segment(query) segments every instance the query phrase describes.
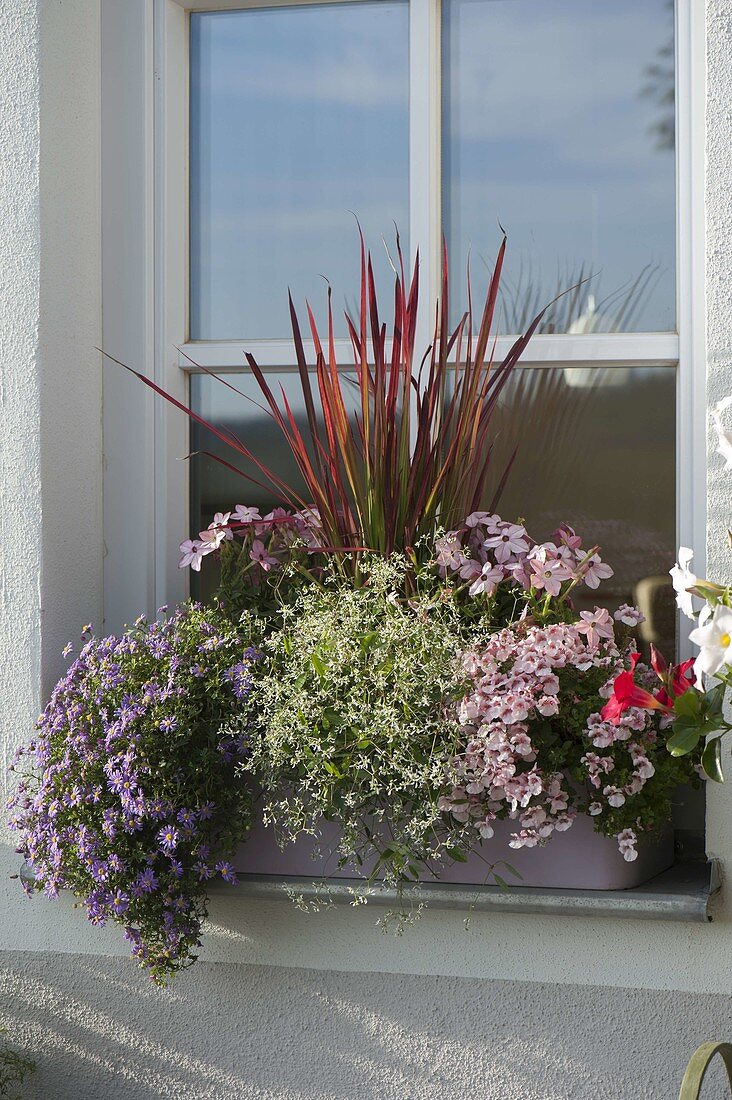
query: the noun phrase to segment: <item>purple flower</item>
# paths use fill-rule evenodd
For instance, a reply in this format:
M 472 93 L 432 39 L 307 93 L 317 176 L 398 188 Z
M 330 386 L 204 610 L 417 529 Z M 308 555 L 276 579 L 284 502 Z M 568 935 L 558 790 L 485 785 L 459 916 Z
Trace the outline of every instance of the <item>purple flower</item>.
M 170 716 L 163 719 L 159 722 L 159 729 L 164 732 L 172 732 L 178 726 L 178 722 L 177 718 L 173 716 Z
M 142 893 L 153 893 L 158 887 L 158 880 L 152 868 L 149 867 L 138 875 L 136 881 L 136 885 Z
M 171 825 L 162 828 L 157 835 L 160 849 L 166 853 L 170 853 L 174 851 L 179 841 L 179 832 L 177 828 Z
M 224 880 L 232 885 L 237 885 L 238 881 L 233 865 L 227 861 L 221 861 L 216 864 L 216 870 Z
M 123 890 L 116 890 L 112 897 L 112 911 L 118 916 L 126 912 L 129 907 L 130 901 L 129 897 Z

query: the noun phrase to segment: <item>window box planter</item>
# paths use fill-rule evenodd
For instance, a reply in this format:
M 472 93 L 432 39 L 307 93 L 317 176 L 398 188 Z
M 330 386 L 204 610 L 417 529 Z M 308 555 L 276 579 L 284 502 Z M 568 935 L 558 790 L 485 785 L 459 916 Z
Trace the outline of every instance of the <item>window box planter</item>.
M 606 891 L 628 889 L 638 886 L 671 867 L 674 861 L 673 831 L 671 826 L 661 832 L 639 836 L 638 857 L 634 862 L 624 861 L 616 841 L 595 832 L 591 816 L 579 815 L 567 831 L 554 834 L 545 847 L 513 849 L 509 847 L 510 836 L 516 829 L 516 824 L 510 820 L 495 822 L 495 837 L 483 842 L 465 863 L 456 862 L 437 866 L 435 876 L 423 880 L 451 884 L 481 886 L 494 883 L 488 867 L 506 860 L 523 878 L 517 879 L 499 865 L 495 869 L 511 886 Z M 363 870 L 351 864 L 338 869 L 336 850 L 338 835 L 337 826 L 326 823 L 321 840 L 303 836 L 280 850 L 274 832 L 260 821 L 253 826 L 247 842 L 240 848 L 234 863 L 239 875 L 320 878 L 337 880 L 363 878 Z

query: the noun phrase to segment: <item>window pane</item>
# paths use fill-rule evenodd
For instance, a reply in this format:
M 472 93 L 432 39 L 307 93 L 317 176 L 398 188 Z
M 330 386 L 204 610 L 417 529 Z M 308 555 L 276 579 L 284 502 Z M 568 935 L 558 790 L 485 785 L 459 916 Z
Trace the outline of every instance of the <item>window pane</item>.
M 216 427 L 224 427 L 243 441 L 253 454 L 298 494 L 305 494 L 302 478 L 280 433 L 262 409 L 263 399 L 255 379 L 249 372 L 226 374 L 226 379 L 246 396 L 239 397 L 209 375 L 195 374 L 191 376 L 190 407 Z M 227 511 L 239 503 L 258 508 L 263 516 L 280 503 L 267 487 L 253 484 L 206 455 L 196 454 L 191 461 L 191 537 L 206 528 L 217 511 Z M 208 451 L 226 460 L 261 482 L 267 482 L 255 465 L 240 457 L 204 428 L 191 421 L 191 452 Z M 299 427 L 307 440 L 307 421 L 300 379 L 297 372 L 268 372 L 267 381 L 278 398 L 281 386 Z M 209 598 L 216 586 L 216 570 L 214 561 L 208 561 L 199 574 L 191 573 L 192 591 L 196 598 Z M 359 399 L 359 393 L 354 376 L 344 372 L 344 377 L 355 383 L 344 387 L 344 400 L 352 400 L 354 413 Z
M 509 252 L 504 290 L 504 331 L 518 331 L 558 292 L 590 274 L 596 276 L 576 296 L 568 295 L 553 310 L 543 331 L 673 331 L 675 322 L 674 0 L 447 0 L 443 3 L 443 215 L 452 263 L 455 308 L 465 303 L 465 263 L 469 247 L 476 279 L 495 251 L 498 219 L 509 234 Z
M 190 192 L 190 338 L 195 339 L 269 338 L 289 335 L 288 286 L 299 305 L 305 296 L 320 306 L 326 296 L 322 274 L 332 282 L 337 315 L 357 298 L 358 240 L 354 213 L 374 248 L 377 278 L 389 271 L 381 240 L 397 222 L 405 244 L 408 227 L 408 6 L 405 0 L 191 14 L 190 88 L 191 179 Z
M 653 641 L 667 653 L 674 653 L 675 605 L 668 571 L 675 561 L 675 369 L 658 367 L 574 368 L 518 369 L 504 390 L 496 420 L 496 478 L 517 446 L 518 450 L 498 511 L 507 518 L 523 517 L 533 538 L 544 540 L 562 521 L 574 526 L 587 548 L 599 544 L 602 558 L 615 569 L 615 575 L 602 583 L 597 593 L 581 588 L 575 601 L 581 608 L 640 602 L 649 622 L 641 629 L 646 642 Z

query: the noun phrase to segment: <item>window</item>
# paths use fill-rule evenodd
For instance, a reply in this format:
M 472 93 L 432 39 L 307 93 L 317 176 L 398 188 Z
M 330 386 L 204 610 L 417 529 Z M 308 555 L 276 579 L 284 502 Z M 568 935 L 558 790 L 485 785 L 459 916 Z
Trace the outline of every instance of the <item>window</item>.
M 236 385 L 247 388 L 244 349 L 287 385 L 293 362 L 286 298 L 288 283 L 300 308 L 305 295 L 322 312 L 326 274 L 339 306 L 352 299 L 357 244 L 353 214 L 358 214 L 379 265 L 378 280 L 391 277 L 381 243 L 396 221 L 411 254 L 420 247 L 423 312 L 416 343 L 426 348 L 431 336 L 430 308 L 439 287 L 440 232 L 449 238 L 454 303 L 462 299 L 468 247 L 475 282 L 480 285 L 499 241 L 499 219 L 510 235 L 498 354 L 514 329 L 560 287 L 594 275 L 550 310 L 522 360 L 501 415 L 507 429 L 525 437 L 502 507 L 506 514 L 521 512 L 538 534 L 564 516 L 603 547 L 616 569 L 616 599 L 628 595 L 641 578 L 663 574 L 676 542 L 704 545 L 703 143 L 704 65 L 703 5 L 684 0 L 623 0 L 611 6 L 596 0 L 201 0 L 105 1 L 103 11 L 104 346 L 181 399 L 209 410 L 214 386 L 194 365 L 241 375 Z M 132 604 L 151 607 L 184 596 L 189 576 L 176 568 L 183 504 L 190 499 L 192 530 L 234 491 L 209 460 L 180 461 L 193 448 L 185 419 L 108 369 L 105 381 L 105 462 L 106 618 L 115 630 Z M 224 411 L 232 424 L 252 416 L 230 400 Z M 342 340 L 339 361 L 349 363 L 348 342 Z
M 501 405 L 498 449 L 521 446 L 501 507 L 507 515 L 521 515 L 542 538 L 565 518 L 602 549 L 617 571 L 603 592 L 608 602 L 641 600 L 649 617 L 649 639 L 669 647 L 674 633 L 673 599 L 664 578 L 677 544 L 676 158 L 674 7 L 666 0 L 622 0 L 613 7 L 585 0 L 348 1 L 190 14 L 190 294 L 188 355 L 214 369 L 241 369 L 245 346 L 274 372 L 292 369 L 286 291 L 289 283 L 297 302 L 323 303 L 317 275 L 327 274 L 341 303 L 353 302 L 357 252 L 352 210 L 358 215 L 386 280 L 389 274 L 379 242 L 394 223 L 421 249 L 429 299 L 435 294 L 440 231 L 446 235 L 451 261 L 451 298 L 458 315 L 465 301 L 468 252 L 474 281 L 481 281 L 496 249 L 499 219 L 510 235 L 501 314 L 502 332 L 517 333 L 560 291 L 578 285 L 550 308 Z M 201 457 L 192 476 L 192 527 L 196 531 L 209 513 L 246 495 L 215 462 Z M 190 397 L 201 411 L 217 401 L 214 382 L 194 375 Z M 257 417 L 225 400 L 228 422 L 257 437 Z

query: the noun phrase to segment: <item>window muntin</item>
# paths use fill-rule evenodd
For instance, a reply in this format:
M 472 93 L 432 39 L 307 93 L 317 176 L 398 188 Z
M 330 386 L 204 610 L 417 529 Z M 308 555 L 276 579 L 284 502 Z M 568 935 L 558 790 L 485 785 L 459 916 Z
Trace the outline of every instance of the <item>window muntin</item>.
M 396 222 L 407 245 L 409 209 L 408 3 L 404 0 L 378 1 L 190 14 L 190 338 L 196 340 L 281 338 L 289 335 L 288 286 L 299 304 L 307 296 L 315 307 L 324 301 L 323 274 L 333 283 L 337 322 L 341 331 L 342 307 L 357 294 L 358 260 L 355 213 L 367 237 L 378 242 Z M 389 270 L 383 249 L 374 249 L 377 274 L 385 278 Z
M 617 0 L 611 5 L 580 0 L 442 0 L 442 58 L 443 221 L 452 262 L 453 301 L 465 300 L 465 258 L 470 248 L 476 272 L 493 247 L 496 218 L 507 228 L 510 242 L 504 293 L 507 331 L 516 331 L 560 291 L 590 275 L 594 276 L 581 292 L 561 300 L 547 319 L 544 332 L 673 331 L 675 327 L 674 11 L 670 0 Z

